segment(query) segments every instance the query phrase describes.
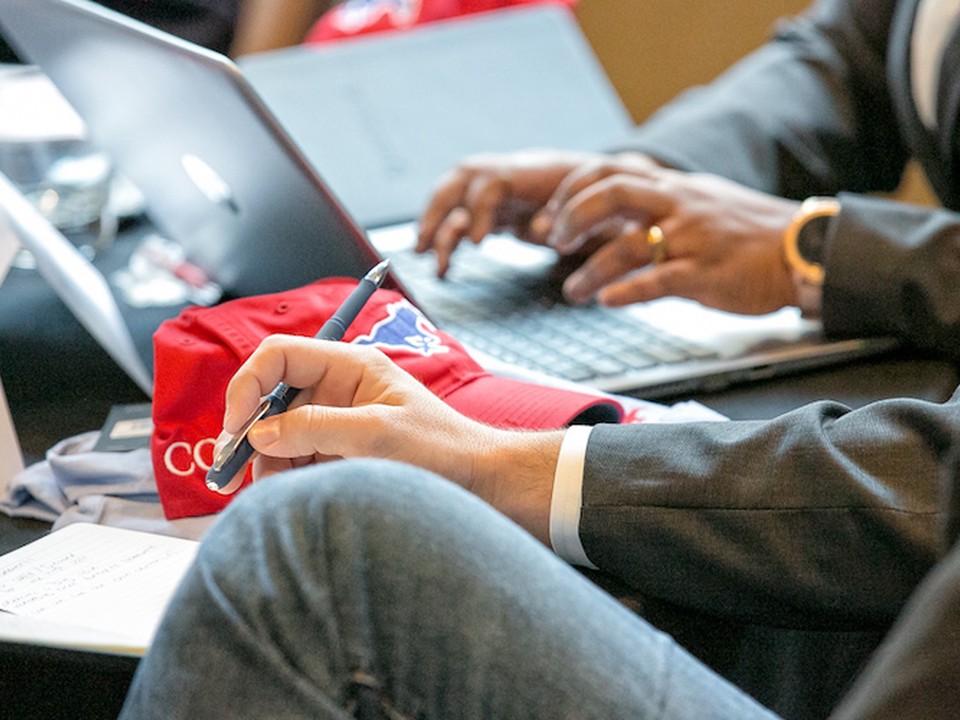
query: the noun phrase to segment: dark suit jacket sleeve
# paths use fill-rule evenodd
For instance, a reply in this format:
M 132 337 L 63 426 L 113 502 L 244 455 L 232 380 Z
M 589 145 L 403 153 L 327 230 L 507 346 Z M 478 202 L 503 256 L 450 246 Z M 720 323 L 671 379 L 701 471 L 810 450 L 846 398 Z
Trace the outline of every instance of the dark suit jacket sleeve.
M 888 636 L 837 710 L 830 716 L 835 720 L 845 719 L 954 718 L 960 717 L 960 697 L 956 685 L 956 673 L 960 663 L 960 547 L 957 540 L 960 523 L 960 466 L 954 456 L 953 471 L 945 479 L 945 502 L 947 521 L 944 526 L 944 546 L 949 552 L 927 577 L 910 599 Z
M 894 0 L 822 0 L 805 15 L 782 24 L 773 40 L 708 86 L 687 92 L 638 128 L 623 148 L 647 152 L 679 168 L 717 173 L 766 192 L 799 199 L 818 194 L 839 195 L 844 206 L 828 237 L 823 312 L 825 332 L 834 337 L 877 335 L 898 337 L 914 347 L 960 359 L 960 293 L 954 292 L 960 268 L 960 214 L 932 209 L 912 207 L 858 193 L 893 189 L 900 180 L 907 155 L 890 91 L 886 53 L 893 22 L 909 22 L 909 17 L 894 18 Z
M 834 194 L 840 191 L 892 190 L 899 182 L 907 155 L 901 139 L 885 75 L 886 46 L 895 4 L 894 0 L 821 0 L 804 16 L 781 22 L 773 39 L 708 85 L 687 91 L 644 123 L 618 149 L 643 151 L 681 169 L 718 173 L 753 188 L 788 197 L 802 198 L 814 194 Z
M 957 290 L 960 276 L 960 215 L 951 211 L 914 206 L 873 197 L 840 194 L 842 212 L 832 223 L 827 241 L 825 262 L 826 276 L 823 292 L 823 319 L 825 331 L 832 336 L 879 335 L 898 337 L 918 348 L 935 351 L 955 360 L 960 359 L 960 294 Z
M 872 658 L 866 670 L 857 680 L 852 690 L 831 717 L 835 720 L 897 720 L 905 718 L 960 718 L 960 694 L 956 686 L 957 670 L 960 665 L 960 545 L 934 569 L 911 599 L 890 634 Z
M 711 614 L 754 622 L 800 627 L 882 628 L 893 619 L 910 593 L 937 558 L 939 520 L 939 485 L 951 448 L 960 436 L 960 393 L 943 405 L 908 399 L 878 402 L 856 411 L 824 401 L 769 421 L 595 427 L 586 454 L 580 534 L 586 554 L 594 564 L 646 595 Z

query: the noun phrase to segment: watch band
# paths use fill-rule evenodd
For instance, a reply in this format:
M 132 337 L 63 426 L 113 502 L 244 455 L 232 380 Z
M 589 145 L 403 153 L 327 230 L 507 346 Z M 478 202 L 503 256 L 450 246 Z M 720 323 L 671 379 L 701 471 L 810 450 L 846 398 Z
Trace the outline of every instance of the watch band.
M 799 248 L 799 238 L 804 227 L 812 220 L 816 218 L 837 216 L 840 210 L 840 202 L 834 198 L 824 197 L 810 197 L 804 201 L 784 232 L 783 248 L 786 261 L 792 272 L 798 275 L 805 282 L 816 285 L 822 285 L 824 278 L 824 269 L 820 258 L 815 260 L 804 257 Z

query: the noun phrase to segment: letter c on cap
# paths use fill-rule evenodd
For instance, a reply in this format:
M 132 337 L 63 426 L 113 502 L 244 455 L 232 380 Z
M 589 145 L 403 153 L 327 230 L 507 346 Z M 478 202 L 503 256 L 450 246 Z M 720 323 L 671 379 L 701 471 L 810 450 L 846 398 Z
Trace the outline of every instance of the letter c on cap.
M 182 441 L 171 443 L 165 451 L 163 456 L 165 468 L 172 474 L 182 477 L 190 476 L 199 468 L 205 472 L 210 469 L 212 461 L 212 451 L 210 462 L 203 458 L 203 450 L 208 446 L 212 449 L 215 444 L 215 438 L 205 438 L 192 447 L 189 443 Z M 184 465 L 182 468 L 177 465 Z

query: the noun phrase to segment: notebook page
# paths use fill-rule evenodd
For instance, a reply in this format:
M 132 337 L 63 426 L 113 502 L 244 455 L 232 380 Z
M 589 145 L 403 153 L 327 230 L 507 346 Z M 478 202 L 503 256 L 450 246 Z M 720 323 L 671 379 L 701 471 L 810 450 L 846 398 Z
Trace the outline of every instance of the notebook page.
M 165 609 L 181 578 L 195 555 L 199 543 L 195 541 L 87 523 L 69 525 L 0 558 L 0 610 L 22 617 L 88 631 L 92 639 L 102 635 L 104 648 L 131 648 L 145 650 L 149 645 Z M 76 644 L 65 635 L 62 644 L 69 647 Z M 51 644 L 47 636 L 42 643 Z
M 146 650 L 141 641 L 137 642 L 128 637 L 54 622 L 47 620 L 10 614 L 5 612 L 0 612 L 0 643 L 15 643 L 66 649 L 107 653 L 113 655 L 142 656 Z

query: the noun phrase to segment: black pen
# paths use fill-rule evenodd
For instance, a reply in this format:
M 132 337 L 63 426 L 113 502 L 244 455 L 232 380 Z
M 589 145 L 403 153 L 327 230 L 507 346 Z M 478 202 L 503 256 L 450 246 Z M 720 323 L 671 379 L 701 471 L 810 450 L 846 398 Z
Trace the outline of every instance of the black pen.
M 300 390 L 280 382 L 265 398 L 236 434 L 219 450 L 210 469 L 207 473 L 205 483 L 209 490 L 223 494 L 232 494 L 242 482 L 232 482 L 255 452 L 247 437 L 252 426 L 260 420 L 284 412 Z M 323 325 L 316 335 L 317 339 L 339 341 L 344 335 L 347 328 L 359 314 L 367 301 L 382 283 L 387 271 L 389 260 L 383 260 L 365 275 L 344 302 Z

